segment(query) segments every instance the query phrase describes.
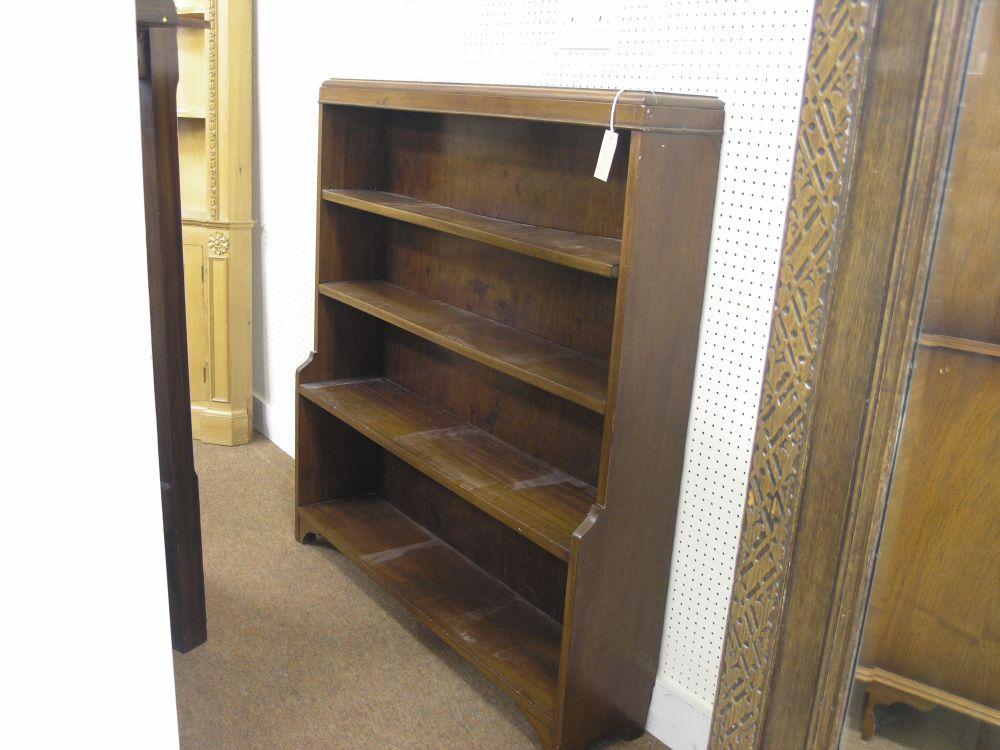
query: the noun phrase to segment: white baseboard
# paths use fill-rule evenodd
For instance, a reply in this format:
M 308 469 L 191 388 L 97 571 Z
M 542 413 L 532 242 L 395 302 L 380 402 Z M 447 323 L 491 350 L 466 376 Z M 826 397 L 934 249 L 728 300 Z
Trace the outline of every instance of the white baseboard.
M 260 398 L 255 394 L 253 414 L 254 428 L 289 455 L 294 457 L 295 438 L 294 433 L 294 413 L 293 409 L 270 408 L 271 404 Z M 290 411 L 292 415 L 290 419 L 286 416 Z
M 681 688 L 664 682 L 656 681 L 654 688 L 646 728 L 648 732 L 665 744 L 672 750 L 705 750 L 708 744 L 711 721 L 712 707 Z

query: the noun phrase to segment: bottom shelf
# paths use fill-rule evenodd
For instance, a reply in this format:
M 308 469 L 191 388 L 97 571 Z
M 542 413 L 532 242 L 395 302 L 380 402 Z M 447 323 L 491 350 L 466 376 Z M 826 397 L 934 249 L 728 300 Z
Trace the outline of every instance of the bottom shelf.
M 329 541 L 470 662 L 508 692 L 522 709 L 545 724 L 552 722 L 561 638 L 561 626 L 383 499 L 374 495 L 361 496 L 300 507 L 297 512 L 304 525 L 302 532 L 314 532 Z
M 905 676 L 877 667 L 866 666 L 858 664 L 855 671 L 855 680 L 867 686 L 869 696 L 866 702 L 866 709 L 897 702 L 907 703 L 921 711 L 927 711 L 937 706 L 968 716 L 978 721 L 1000 726 L 1000 710 L 926 684 Z M 874 731 L 874 715 L 867 727 L 869 737 Z

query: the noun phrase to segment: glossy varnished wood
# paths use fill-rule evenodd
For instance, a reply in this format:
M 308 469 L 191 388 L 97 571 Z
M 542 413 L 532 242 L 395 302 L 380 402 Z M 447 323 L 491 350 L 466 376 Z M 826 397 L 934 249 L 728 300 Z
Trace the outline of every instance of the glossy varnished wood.
M 561 628 L 557 623 L 384 500 L 374 495 L 365 495 L 302 507 L 300 513 L 304 523 L 301 534 L 318 534 L 334 545 L 482 672 L 500 684 L 529 715 L 548 723 L 553 713 Z
M 491 218 L 405 196 L 373 190 L 341 190 L 325 189 L 322 194 L 327 201 L 489 244 L 565 266 L 607 277 L 617 277 L 620 255 L 620 243 L 617 239 L 557 230 Z
M 595 359 L 512 327 L 382 281 L 344 281 L 319 285 L 320 293 L 453 351 L 599 413 L 605 410 L 607 383 L 607 366 Z
M 465 423 L 423 401 L 404 389 L 382 378 L 320 382 L 300 386 L 300 394 L 396 455 L 555 555 L 567 559 L 572 535 L 587 513 L 595 496 L 594 488 L 506 444 L 484 431 Z

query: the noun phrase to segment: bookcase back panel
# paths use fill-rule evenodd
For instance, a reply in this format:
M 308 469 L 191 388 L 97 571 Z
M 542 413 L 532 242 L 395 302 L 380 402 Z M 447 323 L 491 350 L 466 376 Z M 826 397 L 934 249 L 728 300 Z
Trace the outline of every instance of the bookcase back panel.
M 561 622 L 564 608 L 567 568 L 565 563 L 407 464 L 341 421 L 334 419 L 320 407 L 300 397 L 299 408 L 300 449 L 302 456 L 297 474 L 299 506 L 375 493 L 526 599 L 554 620 Z
M 320 205 L 318 222 L 319 250 L 317 265 L 317 283 L 347 280 L 358 280 L 379 278 L 383 275 L 381 269 L 382 245 L 386 221 L 377 216 L 330 203 Z
M 443 409 L 580 480 L 596 487 L 603 426 L 602 416 L 390 326 L 383 327 L 383 374 L 389 379 Z
M 361 312 L 322 298 L 317 306 L 316 323 L 317 335 L 329 344 L 316 351 L 305 382 L 379 375 L 382 371 L 382 353 L 379 321 Z
M 603 416 L 429 342 L 334 300 L 322 296 L 317 307 L 317 333 L 330 345 L 317 351 L 311 363 L 303 374 L 303 382 L 382 376 L 438 407 L 585 483 L 595 486 L 598 482 L 603 422 Z
M 567 570 L 566 564 L 389 453 L 379 450 L 380 468 L 378 494 L 411 518 L 529 601 L 550 617 L 561 622 L 563 615 Z
M 385 280 L 427 296 L 518 328 L 605 361 L 609 357 L 616 288 L 615 280 L 567 268 L 484 244 L 396 221 L 387 221 L 384 230 L 384 260 L 381 265 Z
M 318 173 L 320 187 L 379 189 L 383 183 L 385 165 L 384 138 L 387 113 L 381 110 L 342 106 L 325 105 L 320 108 L 321 134 L 320 161 Z
M 299 396 L 298 401 L 298 456 L 296 470 L 297 505 L 307 505 L 370 492 L 376 489 L 380 464 L 378 446 L 341 421 L 333 419 L 321 408 Z
M 616 160 L 607 184 L 594 178 L 593 172 L 604 132 L 602 128 L 491 118 L 392 111 L 385 121 L 385 184 L 381 189 L 495 218 L 557 229 L 620 238 L 624 215 L 626 163 L 623 159 Z M 630 134 L 620 130 L 618 149 L 627 151 Z

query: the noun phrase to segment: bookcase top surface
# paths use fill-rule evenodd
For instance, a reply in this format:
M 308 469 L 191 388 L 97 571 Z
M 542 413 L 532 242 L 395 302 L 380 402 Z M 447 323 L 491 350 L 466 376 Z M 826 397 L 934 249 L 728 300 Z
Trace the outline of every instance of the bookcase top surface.
M 473 84 L 463 84 L 347 79 L 329 79 L 321 85 L 319 99 L 321 103 L 403 110 L 534 120 L 608 127 L 615 90 Z M 724 116 L 723 102 L 713 97 L 683 95 L 648 91 L 626 90 L 617 99 L 614 127 L 632 130 L 708 133 L 721 132 Z

